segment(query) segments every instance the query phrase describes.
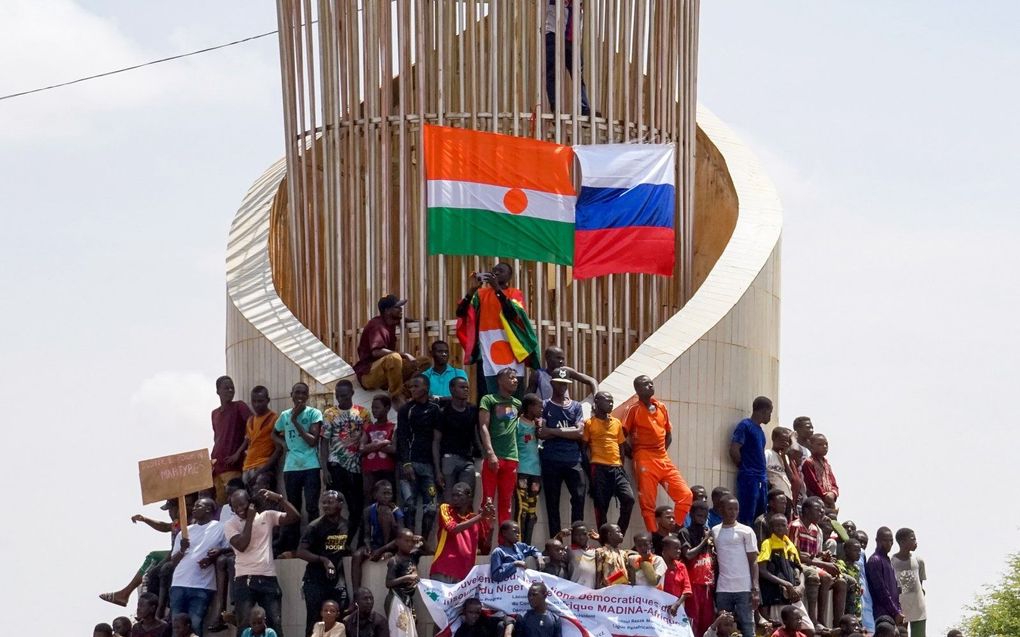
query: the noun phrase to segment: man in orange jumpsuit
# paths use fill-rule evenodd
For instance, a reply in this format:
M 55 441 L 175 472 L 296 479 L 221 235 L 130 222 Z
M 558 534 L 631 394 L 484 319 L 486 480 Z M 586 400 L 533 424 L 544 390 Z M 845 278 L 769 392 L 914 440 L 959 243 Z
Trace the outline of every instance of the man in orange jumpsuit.
M 675 504 L 675 519 L 681 521 L 685 519 L 692 503 L 692 493 L 682 475 L 670 459 L 666 451 L 672 440 L 670 419 L 665 405 L 654 398 L 654 383 L 648 376 L 642 375 L 634 379 L 634 387 L 638 400 L 629 410 L 622 425 L 627 439 L 627 455 L 632 457 L 634 470 L 636 474 L 639 503 L 646 528 L 650 532 L 656 529 L 655 511 L 658 486 L 662 484 Z

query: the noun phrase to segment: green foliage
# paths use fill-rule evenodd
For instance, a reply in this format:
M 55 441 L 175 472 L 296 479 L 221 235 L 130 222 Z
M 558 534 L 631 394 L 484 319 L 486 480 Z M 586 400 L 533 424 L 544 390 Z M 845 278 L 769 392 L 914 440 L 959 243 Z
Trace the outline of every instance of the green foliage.
M 992 637 L 1020 635 L 1020 553 L 1009 556 L 1007 570 L 1000 582 L 987 588 L 985 592 L 978 596 L 974 604 L 968 607 L 969 615 L 962 622 L 966 629 L 965 634 L 969 637 Z

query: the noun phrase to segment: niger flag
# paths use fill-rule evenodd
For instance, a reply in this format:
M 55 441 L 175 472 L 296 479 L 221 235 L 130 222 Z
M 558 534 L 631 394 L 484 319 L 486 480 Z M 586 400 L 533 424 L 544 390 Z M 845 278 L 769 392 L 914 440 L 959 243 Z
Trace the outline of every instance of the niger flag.
M 428 235 L 427 246 L 429 254 L 496 256 L 572 265 L 574 257 L 574 214 L 576 195 L 571 176 L 573 153 L 572 147 L 528 138 L 427 125 L 424 131 L 425 170 L 427 182 Z

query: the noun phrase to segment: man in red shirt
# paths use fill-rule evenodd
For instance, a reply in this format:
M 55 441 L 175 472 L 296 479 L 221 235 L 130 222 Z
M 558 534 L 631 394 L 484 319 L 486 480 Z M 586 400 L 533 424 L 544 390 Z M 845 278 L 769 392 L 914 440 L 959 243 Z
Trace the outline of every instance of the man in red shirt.
M 670 419 L 665 405 L 654 397 L 654 383 L 648 376 L 642 375 L 634 379 L 634 388 L 639 400 L 629 410 L 623 423 L 623 430 L 627 438 L 626 447 L 627 455 L 633 457 L 634 470 L 637 474 L 637 483 L 640 507 L 647 531 L 656 531 L 655 509 L 658 486 L 662 484 L 675 505 L 675 520 L 685 520 L 693 499 L 692 493 L 685 480 L 666 452 L 672 440 Z
M 477 515 L 471 511 L 472 489 L 468 484 L 461 482 L 453 486 L 450 502 L 441 504 L 439 508 L 439 529 L 437 535 L 437 545 L 429 576 L 432 579 L 446 583 L 455 583 L 463 580 L 474 566 L 477 553 L 481 522 L 487 519 L 490 523 L 495 517 L 495 508 L 490 499 L 483 504 L 481 510 Z
M 407 301 L 390 294 L 380 299 L 378 303 L 379 315 L 369 321 L 364 327 L 357 350 L 358 360 L 353 369 L 362 387 L 367 390 L 383 389 L 389 392 L 393 400 L 395 409 L 403 404 L 403 383 L 415 372 L 416 364 L 415 357 L 408 353 L 401 353 L 396 350 L 396 329 L 403 319 L 403 307 Z
M 221 505 L 226 504 L 226 484 L 232 479 L 241 477 L 244 459 L 243 445 L 245 437 L 247 420 L 252 414 L 250 408 L 242 401 L 234 401 L 235 389 L 232 379 L 228 376 L 222 376 L 216 380 L 216 392 L 220 399 L 220 406 L 212 411 L 211 420 L 214 437 L 213 447 L 210 455 L 213 463 L 212 470 L 216 501 Z

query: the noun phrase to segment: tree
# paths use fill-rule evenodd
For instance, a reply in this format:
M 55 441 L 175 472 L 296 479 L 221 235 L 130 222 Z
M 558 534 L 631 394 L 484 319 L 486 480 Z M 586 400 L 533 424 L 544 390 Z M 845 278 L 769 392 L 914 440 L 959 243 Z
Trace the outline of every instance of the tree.
M 991 637 L 1020 635 L 1020 553 L 1009 555 L 1007 570 L 1000 582 L 987 588 L 982 594 L 978 595 L 974 604 L 968 607 L 969 615 L 963 619 L 963 624 L 966 628 L 968 637 Z

